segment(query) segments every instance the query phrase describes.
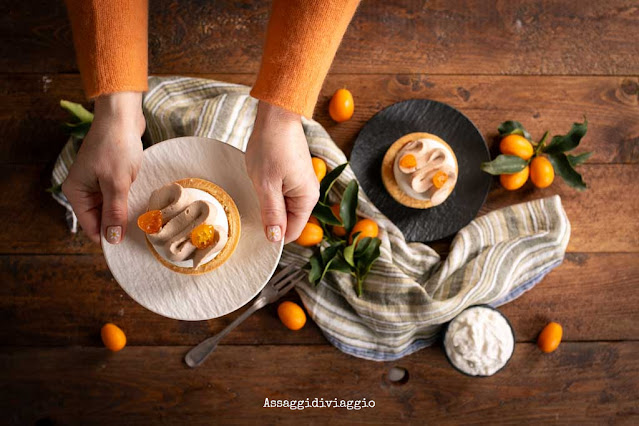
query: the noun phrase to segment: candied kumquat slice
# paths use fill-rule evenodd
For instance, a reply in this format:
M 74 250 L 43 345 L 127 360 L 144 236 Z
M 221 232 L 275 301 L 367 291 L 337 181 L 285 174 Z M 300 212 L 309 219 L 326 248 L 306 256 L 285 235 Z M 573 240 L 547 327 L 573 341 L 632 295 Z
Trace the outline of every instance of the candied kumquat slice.
M 406 168 L 408 169 L 416 167 L 417 163 L 416 158 L 413 154 L 407 154 L 400 158 L 399 164 L 402 168 Z
M 162 215 L 160 210 L 151 210 L 139 216 L 137 222 L 139 228 L 148 234 L 154 234 L 160 231 L 162 227 Z
M 202 224 L 194 228 L 191 234 L 191 241 L 194 246 L 198 249 L 203 249 L 208 247 L 215 242 L 215 230 L 214 226 L 206 224 Z
M 445 184 L 448 179 L 448 175 L 444 172 L 443 171 L 439 171 L 437 172 L 436 172 L 432 179 L 433 185 L 438 189 L 440 188 Z

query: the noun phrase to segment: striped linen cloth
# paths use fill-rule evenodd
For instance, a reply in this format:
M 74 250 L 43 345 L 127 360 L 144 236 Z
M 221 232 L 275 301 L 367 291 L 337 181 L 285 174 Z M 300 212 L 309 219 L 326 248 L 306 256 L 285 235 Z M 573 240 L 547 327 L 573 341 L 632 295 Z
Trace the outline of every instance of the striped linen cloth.
M 434 250 L 422 243 L 407 243 L 398 228 L 376 209 L 360 190 L 358 214 L 376 221 L 380 225 L 381 255 L 365 281 L 363 296 L 357 297 L 350 275 L 330 272 L 317 287 L 305 282 L 296 288 L 308 312 L 330 342 L 345 353 L 365 359 L 381 361 L 396 360 L 433 343 L 438 337 L 441 327 L 467 307 L 479 304 L 498 306 L 513 300 L 536 285 L 551 270 L 562 262 L 570 234 L 570 224 L 558 196 L 524 203 L 497 210 L 476 219 L 458 233 L 454 239 L 448 256 L 443 262 Z M 244 150 L 251 132 L 258 102 L 249 96 L 249 87 L 204 79 L 176 77 L 150 77 L 150 88 L 143 101 L 148 134 L 152 143 L 176 137 L 193 135 L 217 139 Z M 311 120 L 302 121 L 312 155 L 323 158 L 331 169 L 347 161 L 345 156 L 319 124 Z M 55 165 L 52 179 L 54 185 L 62 183 L 75 156 L 79 141 L 72 139 L 64 148 Z M 281 266 L 294 264 L 302 267 L 307 261 L 311 250 L 289 243 L 283 252 Z M 339 200 L 348 182 L 355 177 L 351 169 L 347 167 L 331 191 L 332 202 Z M 62 193 L 55 198 L 67 208 L 70 225 L 75 232 L 78 223 Z

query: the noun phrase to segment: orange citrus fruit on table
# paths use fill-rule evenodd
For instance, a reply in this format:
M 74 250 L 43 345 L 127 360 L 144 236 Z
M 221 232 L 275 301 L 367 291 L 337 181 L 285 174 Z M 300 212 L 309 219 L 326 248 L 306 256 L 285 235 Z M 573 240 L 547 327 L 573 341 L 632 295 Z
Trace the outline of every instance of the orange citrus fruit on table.
M 545 157 L 541 157 L 537 156 L 531 161 L 530 166 L 530 178 L 532 182 L 536 187 L 541 188 L 545 188 L 551 185 L 554 179 L 554 169 L 552 165 L 549 160 Z
M 505 189 L 510 190 L 515 190 L 521 188 L 525 184 L 528 179 L 530 171 L 527 165 L 522 171 L 512 174 L 504 174 L 500 175 L 500 180 L 501 184 Z
M 320 180 L 320 183 L 325 176 L 327 171 L 327 166 L 324 160 L 320 158 L 316 157 L 312 157 L 312 164 L 313 168 L 319 182 Z
M 377 223 L 370 219 L 362 219 L 357 222 L 353 228 L 348 242 L 352 244 L 354 235 L 359 232 L 360 234 L 359 238 L 360 240 L 366 237 L 374 238 L 378 236 L 379 229 Z
M 278 307 L 277 312 L 279 317 L 281 321 L 285 326 L 291 330 L 299 330 L 305 325 L 306 321 L 306 316 L 303 310 L 300 306 L 293 302 L 289 301 L 283 301 Z
M 102 327 L 101 332 L 101 337 L 105 347 L 114 352 L 116 352 L 124 348 L 126 344 L 126 337 L 123 331 L 119 327 L 112 323 L 107 323 Z
M 538 346 L 543 352 L 548 353 L 552 352 L 557 349 L 562 339 L 563 334 L 563 330 L 561 325 L 555 322 L 551 322 L 546 325 L 540 334 L 537 341 Z
M 522 136 L 516 134 L 512 134 L 503 138 L 500 143 L 500 150 L 502 154 L 508 155 L 512 155 L 517 156 L 525 160 L 529 160 L 532 156 L 534 152 L 532 144 L 528 140 Z
M 352 93 L 346 89 L 338 89 L 331 99 L 329 106 L 329 113 L 332 119 L 337 122 L 343 122 L 348 120 L 352 117 L 354 110 L 354 103 Z
M 332 230 L 333 234 L 339 237 L 342 237 L 346 235 L 346 231 L 344 227 L 342 226 L 336 225 L 338 226 L 333 226 Z M 340 205 L 341 204 L 337 203 L 331 206 L 331 209 L 334 215 L 340 220 L 341 220 L 340 211 Z
M 313 223 L 309 221 L 304 227 L 301 234 L 296 241 L 296 243 L 302 246 L 308 247 L 313 246 L 318 244 L 322 241 L 323 235 L 323 231 L 321 227 L 317 224 Z

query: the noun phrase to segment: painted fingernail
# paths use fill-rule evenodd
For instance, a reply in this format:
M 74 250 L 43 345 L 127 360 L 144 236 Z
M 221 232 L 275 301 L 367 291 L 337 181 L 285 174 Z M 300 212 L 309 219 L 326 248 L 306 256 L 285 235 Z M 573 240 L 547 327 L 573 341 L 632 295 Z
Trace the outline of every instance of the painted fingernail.
M 279 242 L 282 238 L 282 234 L 280 226 L 269 226 L 267 229 L 267 237 L 269 241 L 274 242 Z
M 122 234 L 122 226 L 109 226 L 106 230 L 106 237 L 107 241 L 111 244 L 117 244 L 120 242 Z

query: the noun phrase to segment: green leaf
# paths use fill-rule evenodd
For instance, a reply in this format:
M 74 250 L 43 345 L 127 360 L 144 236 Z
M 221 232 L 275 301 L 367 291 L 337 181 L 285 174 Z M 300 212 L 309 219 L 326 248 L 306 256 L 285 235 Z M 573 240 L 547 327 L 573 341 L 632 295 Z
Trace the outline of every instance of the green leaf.
M 340 246 L 338 245 L 333 245 L 321 250 L 321 256 L 322 264 L 325 265 L 327 264 L 337 256 Z
M 543 152 L 550 154 L 555 154 L 569 151 L 577 147 L 587 131 L 587 121 L 585 118 L 584 123 L 573 123 L 572 127 L 566 135 L 557 135 L 553 137 L 550 143 L 544 148 Z
M 571 155 L 567 155 L 568 160 L 570 164 L 573 168 L 579 165 L 584 163 L 590 158 L 593 153 L 594 152 L 586 152 L 575 156 Z
M 91 126 L 91 122 L 83 122 L 79 123 L 65 123 L 64 126 L 67 132 L 71 135 L 79 139 L 84 139 L 89 130 Z
M 352 180 L 347 186 L 344 192 L 340 205 L 340 215 L 345 229 L 348 234 L 350 232 L 357 221 L 357 214 L 356 214 L 358 203 L 358 192 L 359 188 L 356 180 Z
M 371 243 L 372 239 L 371 237 L 363 237 L 358 243 L 355 250 L 354 255 L 356 257 L 361 255 L 366 249 L 369 245 Z
M 330 171 L 322 180 L 320 184 L 320 193 L 319 202 L 326 203 L 328 195 L 335 181 L 346 167 L 349 163 L 344 163 Z
M 481 164 L 481 168 L 483 171 L 492 175 L 511 174 L 519 172 L 525 168 L 528 164 L 528 162 L 519 157 L 511 155 L 502 155 L 497 156 L 492 162 L 485 162 Z
M 62 192 L 61 185 L 59 184 L 57 185 L 53 185 L 49 188 L 46 189 L 46 193 L 47 192 L 54 194 L 59 194 Z
M 327 265 L 327 270 L 330 271 L 335 271 L 345 273 L 349 273 L 351 272 L 351 268 L 349 264 L 340 256 L 335 256 L 337 257 L 333 258 L 329 265 Z
M 357 287 L 357 292 L 358 296 L 361 296 L 363 292 L 363 284 L 374 263 L 379 257 L 381 252 L 380 253 L 381 240 L 377 238 L 373 238 L 371 242 L 358 260 L 356 269 Z
M 499 134 L 503 137 L 512 134 L 517 134 L 522 136 L 531 141 L 531 136 L 520 122 L 510 120 L 512 121 L 506 121 L 500 124 L 498 128 Z
M 360 238 L 361 233 L 357 232 L 354 237 L 353 242 L 353 243 L 345 248 L 344 249 L 343 256 L 347 263 L 353 267 L 356 267 L 354 256 L 355 249 Z
M 362 274 L 367 274 L 374 261 L 379 257 L 380 253 L 381 240 L 377 238 L 373 238 L 366 248 L 358 257 L 358 271 Z
M 555 172 L 570 186 L 578 190 L 585 190 L 587 187 L 583 180 L 581 175 L 572 167 L 567 157 L 564 153 L 556 153 L 548 156 L 548 157 L 551 162 Z
M 320 260 L 317 255 L 313 255 L 309 260 L 311 268 L 309 272 L 308 278 L 310 283 L 316 285 L 320 280 L 322 276 L 322 266 Z
M 341 226 L 342 222 L 334 215 L 330 207 L 323 203 L 318 201 L 313 210 L 312 215 L 318 219 L 322 223 L 330 225 L 336 225 Z
M 93 121 L 94 115 L 83 107 L 81 104 L 71 102 L 65 100 L 61 100 L 60 105 L 63 109 L 67 110 L 70 114 L 80 122 L 86 123 L 90 123 Z

